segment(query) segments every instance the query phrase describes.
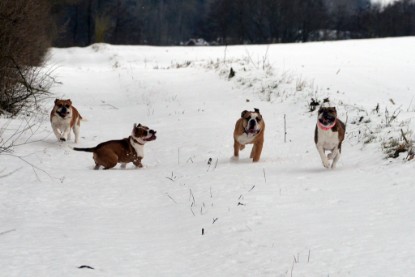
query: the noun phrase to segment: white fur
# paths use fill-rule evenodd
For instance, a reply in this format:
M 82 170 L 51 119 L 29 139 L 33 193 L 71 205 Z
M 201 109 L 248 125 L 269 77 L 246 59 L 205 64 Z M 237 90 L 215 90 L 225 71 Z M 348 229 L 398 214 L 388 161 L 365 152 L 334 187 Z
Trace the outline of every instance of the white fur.
M 318 128 L 317 141 L 316 147 L 317 147 L 319 153 L 324 167 L 329 168 L 330 166 L 329 160 L 333 158 L 333 162 L 330 168 L 335 168 L 336 164 L 340 157 L 340 153 L 338 148 L 339 142 L 339 136 L 338 132 L 334 132 L 331 130 L 323 130 L 317 127 Z M 332 151 L 326 157 L 325 151 Z
M 244 133 L 243 134 L 237 137 L 237 141 L 241 144 L 243 145 L 247 144 L 252 143 L 256 135 L 257 134 L 248 133 L 250 134 Z
M 143 158 L 144 156 L 144 145 L 139 144 L 134 142 L 134 140 L 132 139 L 130 139 L 130 142 L 134 149 L 135 149 L 137 156 Z M 133 136 L 134 139 L 138 141 L 138 142 L 143 144 L 145 143 L 142 139 L 138 138 L 137 138 Z
M 53 131 L 55 135 L 58 140 L 62 139 L 69 140 L 70 138 L 70 133 L 71 129 L 70 124 L 72 117 L 72 112 L 70 112 L 70 114 L 64 118 L 62 118 L 58 115 L 53 115 L 51 119 L 51 123 Z M 75 143 L 78 143 L 79 139 L 79 131 L 80 127 L 76 122 L 74 126 L 73 131 L 75 135 Z

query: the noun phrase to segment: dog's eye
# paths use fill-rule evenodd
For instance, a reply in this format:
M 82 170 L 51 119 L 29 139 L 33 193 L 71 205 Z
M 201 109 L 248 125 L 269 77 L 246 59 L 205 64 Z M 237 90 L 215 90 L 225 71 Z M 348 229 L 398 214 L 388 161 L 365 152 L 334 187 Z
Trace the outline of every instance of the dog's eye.
M 71 106 L 69 105 L 65 105 L 66 108 L 69 108 Z
M 58 104 L 58 106 L 60 109 L 63 105 L 62 104 Z
M 261 120 L 260 116 L 259 118 L 258 116 L 256 119 L 257 122 L 260 122 Z

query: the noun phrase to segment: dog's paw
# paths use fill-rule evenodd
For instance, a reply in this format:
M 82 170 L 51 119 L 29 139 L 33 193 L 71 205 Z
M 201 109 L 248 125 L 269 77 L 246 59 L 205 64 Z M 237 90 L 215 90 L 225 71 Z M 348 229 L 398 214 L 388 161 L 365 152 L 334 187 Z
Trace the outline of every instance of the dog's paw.
M 324 167 L 327 168 L 331 167 L 330 166 L 330 164 L 328 160 L 323 160 L 322 162 Z
M 229 159 L 232 161 L 238 161 L 239 160 L 239 156 L 233 156 Z

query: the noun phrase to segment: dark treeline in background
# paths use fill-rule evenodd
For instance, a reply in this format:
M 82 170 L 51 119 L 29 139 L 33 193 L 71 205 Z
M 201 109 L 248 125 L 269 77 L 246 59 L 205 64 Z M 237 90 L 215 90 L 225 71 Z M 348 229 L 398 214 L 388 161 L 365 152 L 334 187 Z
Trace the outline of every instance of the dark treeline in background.
M 118 44 L 178 45 L 186 42 L 191 38 L 203 38 L 211 44 L 236 44 L 259 43 L 299 42 L 356 38 L 365 38 L 415 35 L 415 0 L 401 0 L 384 7 L 374 4 L 369 0 L 56 0 L 52 1 L 52 15 L 58 27 L 55 33 L 54 46 L 64 47 L 71 46 L 83 46 L 98 42 Z

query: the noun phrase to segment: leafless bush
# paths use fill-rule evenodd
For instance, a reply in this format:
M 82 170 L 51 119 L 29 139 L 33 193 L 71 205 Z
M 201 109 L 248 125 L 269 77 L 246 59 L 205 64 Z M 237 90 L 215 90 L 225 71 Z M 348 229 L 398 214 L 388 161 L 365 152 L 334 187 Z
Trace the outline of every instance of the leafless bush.
M 36 105 L 40 97 L 46 94 L 52 81 L 46 73 L 39 68 L 43 62 L 51 40 L 50 30 L 53 25 L 49 13 L 49 0 L 0 0 L 0 114 L 8 113 L 12 115 L 16 115 L 24 109 L 34 104 Z

